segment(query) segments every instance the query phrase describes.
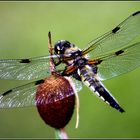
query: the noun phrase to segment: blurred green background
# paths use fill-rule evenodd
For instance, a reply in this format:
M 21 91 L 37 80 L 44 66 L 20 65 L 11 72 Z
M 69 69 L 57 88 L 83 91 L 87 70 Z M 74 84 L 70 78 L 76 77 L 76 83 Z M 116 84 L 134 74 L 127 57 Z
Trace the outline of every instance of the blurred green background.
M 44 2 L 0 2 L 0 59 L 5 58 L 26 58 L 40 56 L 48 54 L 47 43 L 47 32 L 51 30 L 53 43 L 60 39 L 66 39 L 83 48 L 92 40 L 106 32 L 112 29 L 131 14 L 136 11 L 140 10 L 140 2 L 129 2 L 131 1 L 123 2 L 116 2 L 112 1 L 108 2 L 103 1 L 99 2 L 60 2 Z M 75 129 L 76 114 L 75 113 L 66 128 L 69 138 L 140 138 L 140 87 L 139 85 L 140 81 L 140 68 L 138 68 L 131 72 L 104 82 L 105 86 L 109 89 L 125 110 L 126 112 L 122 114 L 105 104 L 90 92 L 85 86 L 79 94 L 80 102 L 80 123 L 78 129 Z M 45 124 L 40 117 L 35 107 L 29 107 L 27 108 L 5 109 L 0 109 L 0 138 L 54 138 L 54 129 Z M 29 81 L 0 80 L 0 93 L 19 85 L 29 82 Z

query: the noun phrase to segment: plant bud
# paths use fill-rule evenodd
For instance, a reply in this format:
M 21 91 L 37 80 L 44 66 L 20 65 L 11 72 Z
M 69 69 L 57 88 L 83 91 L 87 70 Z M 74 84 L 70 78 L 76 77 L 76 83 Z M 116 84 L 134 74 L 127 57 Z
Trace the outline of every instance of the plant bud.
M 50 126 L 58 129 L 60 128 L 64 128 L 70 120 L 72 116 L 74 110 L 75 100 L 75 96 L 73 87 L 71 85 L 70 81 L 62 76 L 59 75 L 55 73 L 54 72 L 51 76 L 46 78 L 43 83 L 38 86 L 36 96 L 36 105 L 39 113 L 41 117 L 45 122 L 46 124 L 50 125 Z

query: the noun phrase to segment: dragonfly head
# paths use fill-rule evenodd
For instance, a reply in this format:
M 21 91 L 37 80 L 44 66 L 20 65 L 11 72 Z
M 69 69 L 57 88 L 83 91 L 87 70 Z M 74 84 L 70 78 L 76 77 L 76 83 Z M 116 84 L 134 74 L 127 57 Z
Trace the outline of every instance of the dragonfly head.
M 64 54 L 67 48 L 68 49 L 72 47 L 72 45 L 69 41 L 65 40 L 60 40 L 56 42 L 54 46 L 54 50 L 56 54 Z

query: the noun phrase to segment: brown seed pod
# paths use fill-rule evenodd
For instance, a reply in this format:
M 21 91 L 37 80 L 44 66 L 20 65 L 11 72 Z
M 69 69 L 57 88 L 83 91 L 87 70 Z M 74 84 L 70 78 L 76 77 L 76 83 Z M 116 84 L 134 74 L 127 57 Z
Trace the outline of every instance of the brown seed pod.
M 58 129 L 60 128 L 64 128 L 68 122 L 69 122 L 73 113 L 75 102 L 75 97 L 74 90 L 69 81 L 65 78 L 55 73 L 54 72 L 51 76 L 46 78 L 44 82 L 38 86 L 36 96 L 36 103 L 38 111 L 40 115 L 45 122 L 47 124 L 53 127 Z

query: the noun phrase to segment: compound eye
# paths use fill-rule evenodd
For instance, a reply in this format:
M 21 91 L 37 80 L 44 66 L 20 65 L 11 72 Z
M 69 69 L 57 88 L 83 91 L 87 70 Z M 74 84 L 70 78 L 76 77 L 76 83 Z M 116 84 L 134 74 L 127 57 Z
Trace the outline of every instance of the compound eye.
M 54 47 L 54 50 L 56 54 L 64 54 L 66 49 L 70 48 L 71 46 L 70 42 L 69 42 L 65 40 L 61 40 L 57 42 Z
M 56 51 L 57 49 L 56 53 L 59 54 L 61 53 L 61 48 L 58 44 L 58 46 L 56 46 Z
M 63 44 L 64 48 L 66 49 L 71 47 L 71 43 L 70 42 L 65 40 L 62 44 Z
M 60 41 L 58 41 L 54 46 L 54 50 L 56 54 L 60 54 L 65 53 L 63 52 L 64 48 L 62 45 L 62 42 Z

